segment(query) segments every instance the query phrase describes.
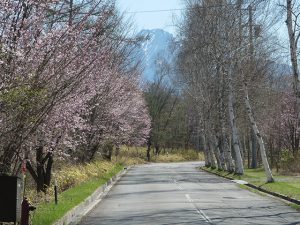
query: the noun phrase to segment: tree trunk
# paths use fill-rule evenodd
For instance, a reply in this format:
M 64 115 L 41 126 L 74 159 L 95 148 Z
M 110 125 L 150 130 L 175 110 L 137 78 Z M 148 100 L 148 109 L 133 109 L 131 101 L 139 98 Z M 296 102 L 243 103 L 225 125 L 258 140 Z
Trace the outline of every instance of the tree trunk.
M 221 127 L 222 137 L 222 143 L 224 154 L 226 166 L 227 171 L 231 173 L 234 172 L 234 165 L 231 152 L 231 147 L 229 146 L 228 139 L 226 134 L 226 130 L 225 125 L 224 116 L 222 116 L 221 123 L 222 129 Z M 225 113 L 224 110 L 223 113 Z
M 115 153 L 116 160 L 117 162 L 118 158 L 120 152 L 120 148 L 119 144 L 116 144 L 116 148 Z M 137 147 L 136 146 L 137 156 L 139 156 L 139 151 Z
M 231 148 L 228 142 L 228 139 L 226 134 L 225 131 L 222 131 L 222 137 L 223 147 L 225 155 L 226 168 L 229 173 L 233 173 L 234 171 L 234 164 L 231 152 Z
M 202 138 L 203 148 L 205 160 L 205 167 L 211 167 L 211 160 L 208 147 L 207 147 L 205 135 L 203 134 L 202 133 Z
M 150 137 L 147 142 L 147 161 L 150 162 L 151 160 L 150 152 L 151 150 L 151 142 Z
M 69 26 L 72 26 L 73 22 L 73 0 L 70 0 L 69 3 L 69 20 L 68 23 L 69 21 Z
M 20 145 L 18 144 L 16 144 L 16 139 L 15 137 L 15 141 L 13 141 L 3 147 L 3 151 L 1 156 L 0 154 L 0 174 L 11 175 L 17 175 L 15 174 L 11 174 L 13 173 L 12 169 L 13 165 L 13 159 L 17 154 L 20 147 Z
M 223 170 L 225 170 L 226 169 L 224 159 L 224 152 L 221 150 L 218 139 L 216 136 L 217 135 L 212 135 L 212 145 L 214 148 L 214 153 L 217 161 L 218 167 L 218 169 Z
M 216 168 L 216 165 L 214 155 L 212 146 L 210 145 L 210 141 L 206 136 L 205 140 L 205 144 L 208 151 L 206 152 L 208 152 L 208 156 L 211 167 L 212 168 Z
M 217 147 L 220 153 L 221 168 L 222 170 L 226 170 L 226 166 L 225 161 L 224 151 L 222 143 L 222 138 L 217 137 L 219 136 L 213 136 L 215 137 L 214 140 L 216 144 L 215 144 Z
M 88 145 L 92 147 L 89 148 L 88 154 L 87 154 L 83 156 L 84 162 L 90 162 L 94 159 L 95 155 L 97 152 L 99 148 L 99 144 L 94 144 L 91 146 L 92 145 Z
M 296 31 L 297 33 L 297 28 L 299 24 L 297 26 L 297 22 L 298 21 L 293 21 L 293 9 L 292 7 L 297 3 L 291 0 L 287 0 L 287 18 L 286 22 L 288 30 L 289 41 L 290 47 L 290 53 L 291 61 L 293 72 L 293 84 L 294 92 L 296 99 L 295 112 L 296 110 L 297 116 L 297 125 L 296 129 L 298 130 L 300 126 L 300 85 L 299 76 L 300 74 L 298 65 L 297 52 L 297 46 L 300 36 L 300 32 L 299 30 L 297 35 Z M 295 152 L 298 152 L 299 146 L 299 137 L 298 131 L 296 131 L 296 147 Z M 299 15 L 295 16 L 295 20 L 297 20 Z
M 251 144 L 249 136 L 249 134 L 247 134 L 247 149 L 248 147 L 247 156 L 247 161 L 248 169 L 252 168 L 251 167 L 251 160 L 250 156 L 251 148 Z
M 224 170 L 226 170 L 231 173 L 232 172 L 234 172 L 234 165 L 231 153 L 231 150 L 228 145 L 228 142 L 226 134 L 226 126 L 225 121 L 226 115 L 225 111 L 224 94 L 225 84 L 224 73 L 222 73 L 221 68 L 222 67 L 218 68 L 219 82 L 219 95 L 218 93 L 219 101 L 219 107 L 220 115 L 219 113 L 220 119 L 221 132 L 220 137 L 221 143 L 220 145 L 222 149 L 222 155 L 223 161 L 226 165 L 223 165 Z
M 222 67 L 218 68 L 219 78 L 220 76 L 219 93 L 219 97 L 220 101 L 219 106 L 220 115 L 221 135 L 221 141 L 222 151 L 224 155 L 225 166 L 224 167 L 229 173 L 233 173 L 234 171 L 234 166 L 232 157 L 231 153 L 231 149 L 229 146 L 228 140 L 226 132 L 226 127 L 225 120 L 226 116 L 225 109 L 224 97 L 225 81 L 224 73 L 222 73 L 221 68 Z M 226 165 L 226 169 L 225 167 Z
M 210 161 L 211 166 L 210 167 L 214 169 L 215 167 L 216 169 L 216 165 L 214 157 L 213 151 L 210 146 L 209 148 L 208 146 L 208 153 Z
M 273 169 L 274 167 L 274 160 L 275 162 L 274 157 L 274 148 L 275 150 L 274 145 L 272 138 L 271 136 L 268 141 L 269 145 L 270 157 L 270 168 Z
M 155 155 L 159 156 L 160 152 L 160 147 L 158 143 L 156 143 L 155 146 Z
M 52 169 L 53 163 L 53 156 L 51 152 L 48 152 L 44 158 L 43 146 L 40 146 L 36 148 L 36 172 L 34 169 L 32 165 L 29 160 L 27 160 L 26 165 L 27 168 L 32 177 L 36 183 L 36 186 L 37 192 L 42 192 L 46 193 L 47 187 L 49 187 L 51 182 Z M 47 165 L 45 170 L 45 165 L 47 161 Z
M 235 173 L 240 175 L 244 174 L 244 170 L 239 143 L 238 133 L 236 125 L 235 117 L 234 113 L 233 96 L 233 91 L 232 76 L 232 72 L 231 69 L 228 73 L 228 84 L 229 88 L 228 103 L 229 116 L 231 129 L 233 145 L 236 159 L 235 162 Z
M 37 167 L 36 171 L 37 175 L 37 192 L 41 192 L 41 191 L 45 192 L 45 185 L 44 187 L 45 181 L 45 177 L 44 164 L 42 163 L 43 159 L 43 148 L 42 146 L 38 146 L 36 149 L 36 159 Z
M 251 160 L 251 167 L 252 169 L 256 169 L 257 167 L 257 143 L 255 135 L 253 130 L 251 127 L 251 157 L 252 155 Z
M 220 169 L 221 171 L 222 167 L 220 158 L 220 154 L 219 150 L 216 145 L 215 145 L 213 140 L 211 139 L 213 139 L 212 136 L 210 140 L 209 138 L 209 144 L 211 151 L 212 154 L 214 155 L 217 162 L 217 166 L 219 170 Z
M 243 155 L 242 153 L 243 159 L 243 163 L 245 166 L 246 157 L 248 156 L 248 152 L 247 154 L 248 150 L 246 144 L 246 138 L 244 133 L 243 138 Z
M 216 168 L 216 165 L 214 157 L 213 150 L 211 147 L 209 143 L 209 139 L 205 136 L 205 148 L 207 149 L 208 161 L 209 163 L 211 168 Z
M 53 156 L 54 155 L 50 154 L 48 160 L 45 173 L 45 183 L 46 187 L 49 187 L 51 183 L 52 172 L 53 160 Z
M 291 0 L 287 0 L 287 18 L 286 22 L 288 30 L 289 39 L 290 47 L 290 52 L 294 81 L 294 92 L 296 97 L 297 103 L 296 110 L 298 117 L 298 121 L 300 117 L 300 92 L 299 73 L 297 54 L 297 43 L 299 36 L 296 37 L 296 27 L 294 27 L 293 20 L 293 8 L 292 10 L 293 1 Z
M 11 175 L 11 161 L 15 153 L 14 152 L 10 144 L 9 146 L 4 148 L 2 155 L 0 157 L 0 174 Z
M 243 87 L 245 96 L 245 101 L 247 113 L 250 120 L 253 131 L 257 139 L 260 149 L 261 156 L 263 165 L 265 170 L 265 173 L 267 178 L 267 182 L 274 182 L 274 179 L 272 175 L 271 169 L 270 169 L 267 157 L 266 152 L 265 146 L 261 135 L 258 128 L 255 120 L 253 114 L 249 99 L 247 84 L 248 83 L 244 82 Z

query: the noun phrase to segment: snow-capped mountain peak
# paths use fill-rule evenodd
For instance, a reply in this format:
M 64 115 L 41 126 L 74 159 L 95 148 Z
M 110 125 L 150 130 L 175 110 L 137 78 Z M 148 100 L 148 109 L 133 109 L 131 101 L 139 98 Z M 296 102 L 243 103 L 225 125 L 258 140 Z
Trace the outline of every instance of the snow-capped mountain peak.
M 171 47 L 174 42 L 174 38 L 173 35 L 161 29 L 154 29 L 152 30 L 142 30 L 138 33 L 137 37 L 143 37 L 144 39 L 140 45 L 138 56 L 138 60 L 141 60 L 144 68 L 143 77 L 147 80 L 153 80 L 154 77 L 157 70 L 157 63 L 159 58 L 163 58 L 170 64 L 174 59 Z

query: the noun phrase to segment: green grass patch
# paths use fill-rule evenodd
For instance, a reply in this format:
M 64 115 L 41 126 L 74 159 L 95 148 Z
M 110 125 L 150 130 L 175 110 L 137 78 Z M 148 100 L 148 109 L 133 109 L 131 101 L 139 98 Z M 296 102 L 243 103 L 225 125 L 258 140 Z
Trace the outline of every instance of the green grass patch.
M 274 183 L 266 183 L 266 178 L 265 173 L 263 168 L 253 169 L 245 169 L 245 174 L 241 176 L 237 175 L 231 174 L 225 171 L 220 171 L 216 169 L 207 168 L 203 167 L 202 169 L 217 174 L 230 178 L 235 179 L 239 179 L 247 181 L 249 183 L 253 184 L 262 188 L 269 191 L 278 193 L 293 198 L 300 200 L 300 177 L 298 176 L 291 176 L 281 175 L 273 171 L 273 173 L 275 181 Z
M 243 189 L 247 190 L 262 196 L 267 196 L 267 194 L 265 193 L 250 187 L 246 186 L 247 185 L 238 184 L 239 187 Z
M 289 203 L 288 205 L 293 208 L 297 210 L 298 211 L 300 211 L 300 205 L 299 205 L 293 203 Z
M 230 173 L 226 171 L 215 169 L 217 168 L 213 168 L 201 167 L 201 169 L 206 171 L 211 172 L 218 175 L 226 177 L 232 179 L 240 179 L 241 177 L 241 176 L 233 174 L 234 173 Z
M 118 164 L 107 172 L 100 178 L 93 178 L 61 193 L 58 198 L 58 205 L 55 205 L 54 202 L 48 203 L 41 203 L 33 214 L 32 219 L 32 224 L 37 225 L 51 225 L 62 217 L 70 210 L 74 207 L 79 204 L 92 194 L 97 188 L 103 185 L 111 178 L 123 169 L 123 165 Z

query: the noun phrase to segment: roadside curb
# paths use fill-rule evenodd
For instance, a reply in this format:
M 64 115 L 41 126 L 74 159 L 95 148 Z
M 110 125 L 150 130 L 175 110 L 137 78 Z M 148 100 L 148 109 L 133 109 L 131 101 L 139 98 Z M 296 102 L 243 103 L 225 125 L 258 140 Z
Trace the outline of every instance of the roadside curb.
M 280 194 L 275 192 L 269 191 L 265 189 L 250 183 L 246 182 L 246 183 L 240 185 L 244 185 L 251 188 L 259 191 L 273 196 L 295 204 L 300 205 L 300 200 L 292 198 L 288 196 Z M 234 179 L 218 174 L 211 171 L 208 171 L 200 167 L 201 170 L 215 175 L 226 179 L 229 180 L 233 181 Z
M 107 195 L 110 190 L 114 185 L 121 177 L 127 173 L 127 172 L 131 167 L 124 168 L 124 169 L 114 176 L 108 181 L 103 185 L 97 189 L 96 190 L 95 192 L 88 197 L 82 202 L 69 211 L 60 219 L 54 223 L 52 224 L 55 225 L 75 225 L 79 223 L 83 217 L 87 214 Z

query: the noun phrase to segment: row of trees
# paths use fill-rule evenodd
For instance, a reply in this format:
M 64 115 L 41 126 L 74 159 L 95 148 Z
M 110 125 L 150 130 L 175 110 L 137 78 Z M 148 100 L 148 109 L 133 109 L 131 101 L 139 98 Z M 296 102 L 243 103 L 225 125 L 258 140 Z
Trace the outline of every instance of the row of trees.
M 18 174 L 24 160 L 40 191 L 50 184 L 53 155 L 83 162 L 90 162 L 105 143 L 109 142 L 117 146 L 125 143 L 130 144 L 143 144 L 147 138 L 150 130 L 150 119 L 142 93 L 138 86 L 139 72 L 137 67 L 130 60 L 135 41 L 127 37 L 127 29 L 116 9 L 114 0 L 40 0 L 36 1 L 26 0 L 5 0 L 0 2 L 0 145 L 0 174 Z
M 184 84 L 181 89 L 185 96 L 189 96 L 199 123 L 198 124 L 206 159 L 206 165 L 243 175 L 245 159 L 248 159 L 248 166 L 251 162 L 254 168 L 257 164 L 257 152 L 265 170 L 268 183 L 274 181 L 269 163 L 268 155 L 273 165 L 278 158 L 279 160 L 282 149 L 291 149 L 295 157 L 299 147 L 299 108 L 299 77 L 297 44 L 299 40 L 299 27 L 296 1 L 287 0 L 283 6 L 287 16 L 294 76 L 294 92 L 292 92 L 290 82 L 287 76 L 280 76 L 280 72 L 275 67 L 274 59 L 276 54 L 273 41 L 268 30 L 277 15 L 271 10 L 272 6 L 270 2 L 251 0 L 185 0 L 187 9 L 184 21 L 180 28 L 181 44 L 180 53 L 178 57 L 179 77 L 180 82 Z M 248 157 L 244 156 L 248 153 Z
M 194 149 L 199 152 L 200 150 L 197 121 L 195 118 L 196 116 L 193 107 L 190 103 L 189 96 L 187 96 L 178 89 L 179 85 L 174 78 L 174 74 L 176 74 L 176 68 L 162 56 L 156 58 L 156 74 L 153 80 L 145 84 L 143 89 L 145 98 L 151 118 L 151 130 L 147 144 L 148 146 L 147 156 L 150 162 L 150 151 L 152 146 L 155 155 L 159 155 L 162 151 L 165 153 L 174 149 Z M 171 43 L 170 51 L 174 50 Z

